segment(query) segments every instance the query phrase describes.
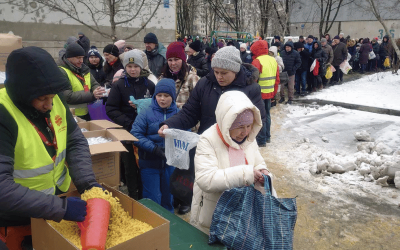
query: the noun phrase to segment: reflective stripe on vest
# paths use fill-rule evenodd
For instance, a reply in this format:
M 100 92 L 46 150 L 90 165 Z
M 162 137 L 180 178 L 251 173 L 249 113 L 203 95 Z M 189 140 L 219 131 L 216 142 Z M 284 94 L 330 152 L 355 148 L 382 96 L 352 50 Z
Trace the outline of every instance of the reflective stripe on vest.
M 73 72 L 65 67 L 59 66 L 61 68 L 67 73 L 72 89 L 73 92 L 84 91 L 84 89 L 83 85 L 76 75 L 75 77 Z M 75 115 L 79 116 L 83 116 L 87 114 L 88 114 L 87 102 L 82 104 L 79 104 L 69 105 L 70 108 L 75 108 Z M 90 73 L 88 73 L 84 76 L 85 82 L 86 86 L 87 84 L 89 91 L 91 88 L 91 78 Z
M 278 66 L 276 61 L 275 58 L 268 55 L 263 55 L 256 58 L 259 60 L 262 67 L 262 72 L 259 79 L 259 84 L 261 88 L 261 92 L 266 94 L 274 92 L 274 88 L 276 79 L 277 68 Z
M 57 186 L 61 191 L 66 192 L 70 186 L 71 178 L 68 169 L 65 164 L 67 137 L 67 128 L 66 109 L 57 94 L 53 99 L 53 107 L 50 113 L 50 119 L 53 125 L 58 147 L 55 159 L 50 156 L 42 140 L 32 125 L 22 112 L 17 108 L 9 97 L 5 89 L 0 90 L 0 102 L 7 110 L 13 118 L 18 126 L 18 134 L 14 152 L 15 152 L 14 161 L 14 171 L 13 176 L 15 182 L 34 190 L 40 191 L 46 194 L 54 194 Z

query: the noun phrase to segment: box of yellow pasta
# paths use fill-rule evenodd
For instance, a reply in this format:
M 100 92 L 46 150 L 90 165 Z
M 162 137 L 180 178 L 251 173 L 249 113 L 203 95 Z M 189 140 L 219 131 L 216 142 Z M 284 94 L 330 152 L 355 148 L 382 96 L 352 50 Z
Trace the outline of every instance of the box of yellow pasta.
M 131 198 L 117 190 L 106 185 L 102 184 L 106 191 L 104 191 L 100 188 L 94 188 L 81 195 L 76 191 L 65 194 L 64 196 L 80 196 L 83 200 L 87 200 L 91 198 L 101 198 L 110 202 L 111 208 L 110 222 L 109 224 L 105 249 L 114 250 L 156 250 L 165 250 L 169 249 L 169 221 L 165 219 Z M 63 220 L 59 223 L 42 219 L 32 219 L 32 234 L 33 246 L 35 250 L 73 250 L 82 249 L 80 238 L 80 230 L 76 222 L 65 221 Z

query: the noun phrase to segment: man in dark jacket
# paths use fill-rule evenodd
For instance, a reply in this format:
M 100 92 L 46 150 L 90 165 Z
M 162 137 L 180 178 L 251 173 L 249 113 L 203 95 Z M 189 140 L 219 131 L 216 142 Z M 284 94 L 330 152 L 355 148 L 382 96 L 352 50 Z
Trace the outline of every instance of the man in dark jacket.
M 106 61 L 103 69 L 106 75 L 106 79 L 105 84 L 106 85 L 111 87 L 114 80 L 114 76 L 119 70 L 124 69 L 124 68 L 121 61 L 119 57 L 119 50 L 117 46 L 113 44 L 108 44 L 103 50 L 103 54 L 105 58 Z
M 293 43 L 289 41 L 285 45 L 285 49 L 281 51 L 281 56 L 285 67 L 284 68 L 284 72 L 287 72 L 288 76 L 288 102 L 285 104 L 292 104 L 292 101 L 294 96 L 295 74 L 297 70 L 302 64 L 301 58 L 298 52 L 294 50 L 294 48 Z M 285 95 L 284 86 L 281 86 L 281 90 L 280 92 L 281 98 L 278 103 L 283 103 L 285 100 Z
M 261 97 L 261 92 L 260 85 L 256 84 L 259 77 L 259 72 L 254 66 L 246 64 L 242 65 L 239 52 L 235 47 L 227 46 L 217 51 L 212 61 L 212 70 L 207 76 L 202 78 L 196 85 L 186 103 L 178 114 L 168 119 L 162 124 L 159 132 L 162 136 L 162 130 L 166 128 L 175 128 L 185 130 L 192 128 L 200 121 L 200 126 L 198 132 L 200 134 L 216 123 L 215 111 L 219 98 L 225 91 L 236 90 L 244 92 L 254 104 L 260 110 L 263 122 L 266 122 L 266 115 L 264 103 Z M 226 79 L 221 75 L 224 73 L 229 74 L 234 71 L 233 79 Z
M 147 56 L 148 62 L 149 67 L 152 73 L 158 78 L 159 78 L 165 65 L 167 64 L 166 55 L 166 49 L 163 45 L 158 42 L 158 40 L 157 36 L 153 33 L 148 33 L 144 38 L 145 48 L 146 46 L 145 52 Z
M 376 57 L 373 59 L 369 60 L 369 70 L 372 71 L 376 71 L 377 69 L 377 64 L 379 57 L 379 51 L 380 47 L 379 43 L 378 43 L 376 38 L 373 38 L 371 42 L 371 43 L 373 50 L 374 53 Z
M 87 62 L 88 52 L 90 49 L 90 42 L 89 38 L 88 38 L 81 32 L 78 33 L 79 38 L 79 42 L 83 49 L 84 49 L 85 53 L 84 62 Z
M 303 45 L 307 43 L 306 42 L 304 38 L 305 37 L 301 35 L 299 38 L 299 42 L 303 44 Z
M 283 47 L 280 39 L 280 36 L 274 36 L 274 42 L 270 45 L 272 46 L 276 46 L 278 48 L 278 52 L 279 52 L 285 48 Z
M 88 60 L 87 65 L 90 69 L 91 74 L 100 85 L 104 87 L 105 85 L 106 79 L 106 75 L 103 69 L 103 66 L 104 60 L 95 46 L 92 46 L 88 53 Z
M 314 37 L 311 35 L 310 34 L 307 38 L 307 43 L 304 44 L 304 48 L 306 49 L 311 53 L 313 48 L 311 47 L 313 47 Z
M 339 80 L 343 82 L 343 73 L 340 69 L 340 64 L 347 60 L 347 54 L 348 54 L 346 46 L 344 43 L 340 42 L 340 37 L 335 35 L 334 40 L 334 45 L 332 45 L 333 53 L 334 54 L 334 58 L 332 62 L 332 66 L 334 66 L 336 70 L 333 74 L 333 76 L 331 82 L 332 85 L 338 84 Z
M 205 55 L 201 50 L 201 41 L 197 40 L 195 41 L 189 45 L 189 49 L 188 53 L 189 57 L 187 61 L 187 63 L 196 68 L 197 74 L 198 76 L 202 77 L 206 75 L 207 75 L 208 71 L 207 62 L 205 56 Z
M 62 198 L 55 196 L 69 190 L 71 178 L 80 193 L 93 187 L 100 187 L 94 176 L 88 143 L 75 121 L 61 94 L 70 85 L 58 68 L 50 54 L 42 49 L 32 46 L 12 51 L 7 60 L 5 89 L 0 90 L 0 223 L 0 227 L 9 227 L 30 225 L 30 218 L 42 218 L 59 222 L 63 219 L 73 221 L 83 221 L 86 215 L 86 202 L 74 197 Z M 0 228 L 0 236 L 4 229 Z
M 319 65 L 318 72 L 317 76 L 313 74 L 313 85 L 312 89 L 314 92 L 318 89 L 322 89 L 323 87 L 322 76 L 324 76 L 326 72 L 325 65 L 325 63 L 328 57 L 324 50 L 323 50 L 321 45 L 319 41 L 315 41 L 313 45 L 313 50 L 311 54 L 311 59 L 312 61 L 317 60 Z
M 61 71 L 65 78 L 70 82 L 68 90 L 63 93 L 68 104 L 75 109 L 75 114 L 79 117 L 86 120 L 90 120 L 90 116 L 88 112 L 87 104 L 102 97 L 105 92 L 90 73 L 89 67 L 83 64 L 84 50 L 77 44 L 72 44 L 67 47 L 66 52 L 59 66 Z
M 310 55 L 311 55 L 307 49 L 304 49 L 304 45 L 302 42 L 298 42 L 294 44 L 294 47 L 299 54 L 300 54 L 301 60 L 301 65 L 296 71 L 295 81 L 295 85 L 296 93 L 299 95 L 304 96 L 308 93 L 306 90 L 307 74 L 308 68 L 309 70 L 308 64 L 309 66 Z

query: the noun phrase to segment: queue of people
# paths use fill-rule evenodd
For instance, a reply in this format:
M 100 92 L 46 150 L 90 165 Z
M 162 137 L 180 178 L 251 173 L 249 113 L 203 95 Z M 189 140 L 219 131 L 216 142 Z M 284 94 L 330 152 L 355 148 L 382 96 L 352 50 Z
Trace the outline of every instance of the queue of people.
M 29 225 L 30 217 L 54 220 L 83 221 L 86 215 L 86 203 L 78 198 L 63 199 L 56 196 L 67 191 L 72 180 L 80 193 L 93 187 L 101 187 L 94 178 L 88 144 L 67 107 L 75 107 L 76 114 L 83 119 L 91 120 L 87 104 L 103 98 L 107 116 L 140 140 L 133 144 L 123 144 L 128 151 L 121 154 L 121 162 L 129 196 L 135 199 L 150 198 L 172 213 L 178 207 L 178 213 L 185 214 L 191 211 L 191 224 L 208 234 L 216 202 L 224 191 L 232 188 L 264 183 L 263 175 L 271 175 L 259 150 L 271 142 L 271 109 L 280 86 L 280 104 L 286 101 L 286 87 L 288 98 L 286 104 L 291 104 L 296 94 L 303 95 L 325 87 L 329 84 L 325 74 L 328 67 L 336 69 L 330 82 L 333 86 L 344 80 L 340 65 L 349 59 L 348 52 L 353 53 L 351 41 L 347 46 L 343 33 L 331 39 L 329 34 L 319 41 L 311 35 L 295 43 L 289 41 L 283 44 L 277 36 L 271 48 L 265 40 L 256 41 L 249 46 L 245 43 L 219 41 L 217 47 L 209 47 L 207 39 L 191 41 L 176 41 L 165 47 L 154 33 L 148 33 L 143 40 L 145 50 L 141 51 L 129 46 L 122 40 L 104 47 L 102 56 L 95 46 L 90 46 L 90 40 L 81 33 L 79 38 L 68 38 L 57 65 L 47 52 L 37 47 L 29 47 L 13 51 L 7 59 L 5 88 L 0 92 L 0 140 L 0 186 L 4 191 L 0 192 L 0 227 Z M 189 151 L 190 163 L 189 170 L 194 178 L 192 201 L 181 201 L 172 195 L 170 189 L 170 177 L 176 169 L 166 163 L 164 135 L 163 131 L 169 128 L 191 131 L 201 134 L 197 147 Z M 373 50 L 377 56 L 376 65 L 394 53 L 387 37 L 379 44 L 366 38 L 358 51 L 362 73 L 370 68 L 367 55 Z M 147 104 L 139 110 L 137 100 Z M 314 63 L 314 70 L 310 72 L 310 66 Z M 139 152 L 135 156 L 135 146 Z

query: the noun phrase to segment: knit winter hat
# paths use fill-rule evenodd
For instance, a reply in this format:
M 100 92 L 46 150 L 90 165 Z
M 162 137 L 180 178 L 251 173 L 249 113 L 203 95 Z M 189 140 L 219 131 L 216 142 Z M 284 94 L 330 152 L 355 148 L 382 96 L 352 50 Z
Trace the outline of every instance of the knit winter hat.
M 153 94 L 154 98 L 158 93 L 165 93 L 169 94 L 172 98 L 173 102 L 176 98 L 176 92 L 175 81 L 171 79 L 167 78 L 162 78 L 157 84 L 155 88 L 154 95 Z
M 118 57 L 119 55 L 119 50 L 117 46 L 113 44 L 109 44 L 103 49 L 103 53 L 108 53 L 114 55 L 112 56 Z
M 142 69 L 143 69 L 143 62 L 141 54 L 136 51 L 132 50 L 127 52 L 124 54 L 123 65 L 125 69 L 127 65 L 131 63 L 133 63 L 137 65 Z
M 321 38 L 321 42 L 327 42 L 327 39 L 325 38 Z
M 310 38 L 313 39 L 315 38 L 311 35 L 310 35 L 306 38 Z
M 218 42 L 217 45 L 219 49 L 224 47 L 224 44 L 222 42 Z
M 156 35 L 153 33 L 148 33 L 144 38 L 144 43 L 151 43 L 158 44 L 158 40 Z
M 246 109 L 236 117 L 235 121 L 233 122 L 230 128 L 230 130 L 232 130 L 244 125 L 246 126 L 247 125 L 253 124 L 254 120 L 254 115 L 252 110 L 250 109 Z
M 188 46 L 197 52 L 200 52 L 201 50 L 201 42 L 198 40 L 195 41 Z
M 126 44 L 126 41 L 124 40 L 119 40 L 115 42 L 114 45 L 116 45 L 118 48 L 119 49 L 123 48 Z
M 280 40 L 280 36 L 274 36 L 274 39 L 276 39 Z
M 96 46 L 91 46 L 91 48 L 88 52 L 88 57 L 93 56 L 95 56 L 101 59 L 102 58 L 99 52 L 100 51 L 98 51 Z
M 337 35 L 333 38 L 335 39 L 339 39 L 341 38 Z
M 244 48 L 247 49 L 246 43 L 242 43 L 240 46 L 240 48 Z
M 228 46 L 220 49 L 216 52 L 214 58 L 212 59 L 211 66 L 213 68 L 220 68 L 232 71 L 236 73 L 240 72 L 240 68 L 242 63 L 240 55 L 240 51 L 233 46 Z
M 186 62 L 185 46 L 184 43 L 180 42 L 173 42 L 168 46 L 166 54 L 166 59 L 173 58 L 178 58 Z
M 71 43 L 73 44 L 68 45 L 66 49 L 65 56 L 66 58 L 70 58 L 80 56 L 85 56 L 85 52 L 83 48 L 80 45 L 76 43 Z

